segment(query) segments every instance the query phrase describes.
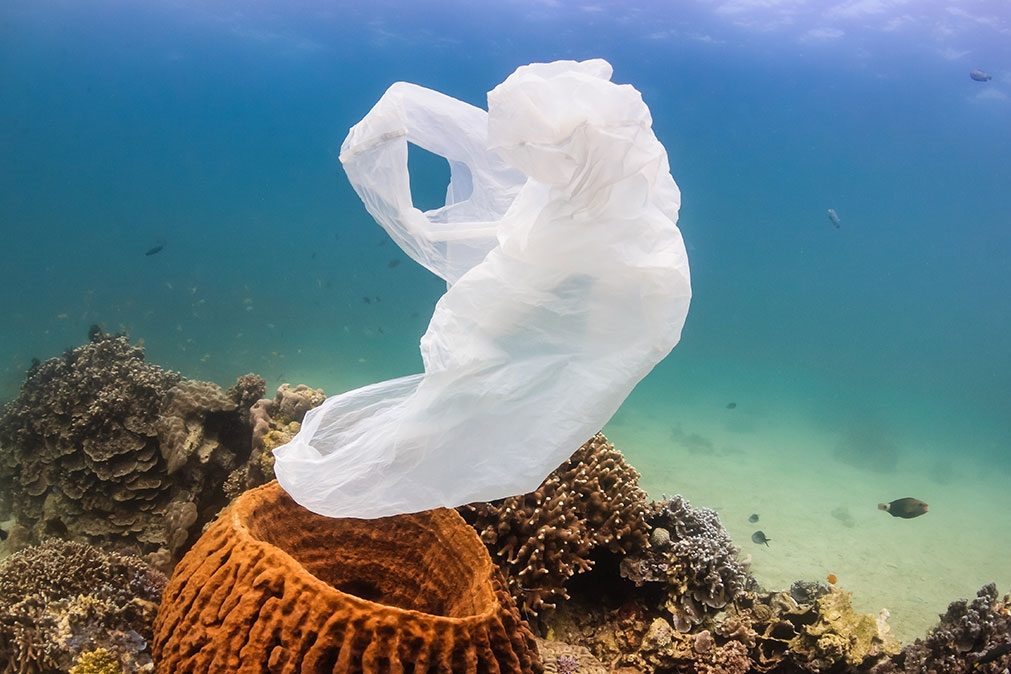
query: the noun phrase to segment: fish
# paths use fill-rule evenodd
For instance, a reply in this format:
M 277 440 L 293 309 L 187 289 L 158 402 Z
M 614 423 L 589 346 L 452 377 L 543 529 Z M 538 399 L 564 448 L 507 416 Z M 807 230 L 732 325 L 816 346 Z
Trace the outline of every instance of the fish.
M 164 244 L 159 244 L 147 250 L 144 254 L 146 256 L 152 256 L 160 252 L 165 248 Z
M 829 585 L 835 586 L 837 582 L 838 578 L 837 578 L 836 574 L 830 572 L 827 574 L 826 579 Z
M 748 521 L 748 522 L 753 523 L 755 523 L 759 521 L 759 515 L 756 513 L 754 513 L 749 516 Z
M 388 267 L 392 269 L 393 268 L 395 268 L 400 265 L 401 261 L 402 260 L 398 259 L 394 258 L 395 259 L 391 259 L 388 263 Z
M 372 302 L 371 298 L 367 296 L 363 296 L 362 299 L 363 302 L 367 304 L 371 304 Z
M 830 207 L 827 211 L 827 215 L 829 220 L 837 229 L 841 227 L 841 220 L 839 216 L 835 210 Z
M 752 533 L 751 539 L 754 543 L 759 544 L 765 544 L 768 548 L 770 539 L 766 536 L 763 531 L 759 530 Z
M 893 516 L 907 519 L 914 518 L 924 514 L 928 511 L 928 504 L 918 499 L 909 497 L 894 500 L 889 503 L 878 503 L 878 509 L 885 511 Z
M 986 82 L 991 80 L 992 78 L 991 74 L 987 73 L 987 72 L 977 68 L 970 71 L 969 75 L 972 80 L 979 82 Z
M 0 529 L 0 541 L 4 541 L 7 540 L 9 534 L 5 529 L 1 528 Z
M 731 402 L 726 405 L 726 409 L 732 410 L 736 408 L 737 407 L 737 403 L 735 402 Z

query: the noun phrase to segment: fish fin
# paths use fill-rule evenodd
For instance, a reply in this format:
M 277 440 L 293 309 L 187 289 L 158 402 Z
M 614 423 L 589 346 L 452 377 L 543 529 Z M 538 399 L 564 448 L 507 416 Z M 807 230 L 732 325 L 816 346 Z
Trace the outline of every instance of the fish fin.
M 887 511 L 890 509 L 890 504 L 884 503 L 879 503 L 878 505 L 878 509 L 880 510 Z

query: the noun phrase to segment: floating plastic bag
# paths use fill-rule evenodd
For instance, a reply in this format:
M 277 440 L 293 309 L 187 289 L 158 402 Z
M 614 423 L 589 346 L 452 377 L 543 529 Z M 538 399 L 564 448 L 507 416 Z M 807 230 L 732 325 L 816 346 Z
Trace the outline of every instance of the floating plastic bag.
M 522 67 L 488 94 L 489 112 L 406 82 L 394 84 L 345 140 L 339 157 L 351 182 L 370 213 L 408 255 L 449 283 L 421 340 L 424 374 L 383 382 L 334 396 L 308 413 L 294 440 L 275 450 L 277 479 L 295 500 L 312 511 L 329 516 L 372 518 L 495 499 L 530 491 L 608 421 L 633 388 L 678 342 L 691 295 L 686 251 L 676 221 L 681 195 L 670 173 L 666 152 L 651 130 L 651 115 L 634 87 L 610 83 L 612 67 L 602 59 L 582 62 L 563 61 Z M 447 158 L 452 172 L 445 207 L 423 213 L 412 206 L 407 163 L 408 142 Z

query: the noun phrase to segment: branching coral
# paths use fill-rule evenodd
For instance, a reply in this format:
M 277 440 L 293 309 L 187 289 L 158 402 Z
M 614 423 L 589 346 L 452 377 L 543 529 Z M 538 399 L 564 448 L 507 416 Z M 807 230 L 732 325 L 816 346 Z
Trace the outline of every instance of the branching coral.
M 52 540 L 39 546 L 27 548 L 0 562 L 0 671 L 30 674 L 64 671 L 77 663 L 80 672 L 99 671 L 98 655 L 82 662 L 78 658 L 100 649 L 124 671 L 134 672 L 151 663 L 147 648 L 154 616 L 166 578 L 136 557 L 104 552 L 86 544 Z
M 32 367 L 17 399 L 6 405 L 0 418 L 0 482 L 11 486 L 0 498 L 0 517 L 13 512 L 19 524 L 16 540 L 29 544 L 53 536 L 78 540 L 154 555 L 168 566 L 190 538 L 226 501 L 220 485 L 228 474 L 247 460 L 251 433 L 244 405 L 262 394 L 264 380 L 254 375 L 244 375 L 228 393 L 213 383 L 192 381 L 145 362 L 142 350 L 120 335 L 108 335 L 93 329 L 90 343 Z
M 994 583 L 980 589 L 972 601 L 961 600 L 951 603 L 939 624 L 932 629 L 924 639 L 918 639 L 891 662 L 875 671 L 883 674 L 961 674 L 969 672 L 984 674 L 1001 674 L 1011 669 L 1011 597 L 1006 595 L 1000 600 Z
M 622 575 L 636 583 L 661 582 L 666 585 L 667 605 L 677 629 L 685 632 L 702 623 L 755 585 L 747 563 L 739 559 L 739 550 L 733 544 L 714 511 L 704 508 L 696 509 L 680 495 L 651 505 L 648 519 L 653 528 L 652 537 L 656 544 L 640 554 L 627 557 L 622 563 Z
M 473 504 L 461 508 L 460 512 L 476 529 L 507 577 L 510 589 L 518 604 L 530 615 L 553 607 L 558 600 L 569 598 L 564 586 L 570 577 L 594 567 L 591 554 L 600 549 L 620 554 L 639 553 L 647 546 L 647 530 L 644 518 L 646 506 L 645 494 L 638 486 L 639 475 L 603 435 L 599 433 L 578 449 L 569 459 L 550 474 L 535 492 L 489 503 Z

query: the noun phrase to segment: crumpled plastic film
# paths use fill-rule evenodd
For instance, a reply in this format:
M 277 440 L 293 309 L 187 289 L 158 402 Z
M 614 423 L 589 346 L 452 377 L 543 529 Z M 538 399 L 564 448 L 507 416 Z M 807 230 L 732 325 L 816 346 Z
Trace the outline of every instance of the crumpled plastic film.
M 611 65 L 599 60 L 524 65 L 488 94 L 488 112 L 433 91 L 405 83 L 394 84 L 344 141 L 339 159 L 370 214 L 412 258 L 448 282 L 420 344 L 425 373 L 375 384 L 335 396 L 309 412 L 294 440 L 275 450 L 277 479 L 294 500 L 317 513 L 337 517 L 372 518 L 495 499 L 534 490 L 546 476 L 607 422 L 632 389 L 678 343 L 691 296 L 688 261 L 676 220 L 681 197 L 670 171 L 666 152 L 652 131 L 650 112 L 633 86 L 610 83 Z M 447 158 L 452 171 L 445 207 L 423 213 L 413 206 L 407 164 L 408 142 Z

